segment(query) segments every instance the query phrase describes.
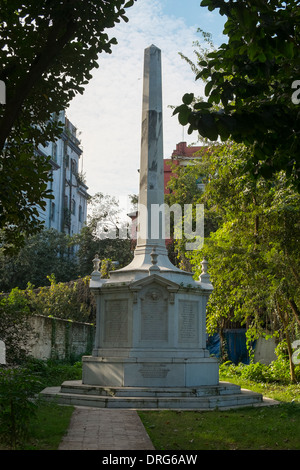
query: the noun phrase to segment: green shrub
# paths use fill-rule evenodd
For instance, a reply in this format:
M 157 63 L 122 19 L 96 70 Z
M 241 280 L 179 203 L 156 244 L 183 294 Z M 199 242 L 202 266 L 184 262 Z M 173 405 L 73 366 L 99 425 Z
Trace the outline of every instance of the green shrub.
M 39 396 L 39 392 L 47 386 L 57 386 L 67 380 L 77 380 L 81 378 L 82 370 L 82 365 L 79 361 L 72 364 L 62 361 L 57 361 L 51 360 L 45 361 L 33 358 L 27 358 L 22 366 L 10 368 L 4 367 L 0 368 L 0 435 L 1 441 L 7 443 L 14 449 L 21 445 L 28 436 L 30 432 L 30 423 L 35 416 L 40 403 Z
M 89 277 L 82 278 L 75 281 L 71 281 L 67 283 L 56 282 L 54 274 L 47 277 L 51 285 L 36 289 L 30 284 L 27 285 L 26 293 L 32 313 L 37 314 L 70 320 L 93 323 L 95 320 L 95 300 L 89 289 Z
M 269 368 L 264 364 L 258 362 L 258 363 L 249 364 L 248 366 L 243 368 L 241 375 L 242 378 L 247 380 L 251 380 L 257 382 L 268 382 L 270 377 L 269 374 Z
M 220 373 L 224 374 L 227 377 L 237 377 L 259 383 L 274 383 L 289 384 L 291 380 L 290 376 L 289 361 L 284 358 L 280 357 L 268 365 L 259 362 L 255 363 L 251 363 L 248 365 L 240 363 L 236 365 L 228 361 L 220 365 Z M 300 367 L 296 365 L 295 370 L 297 381 L 300 382 Z
M 2 440 L 9 443 L 13 449 L 17 449 L 17 444 L 27 437 L 29 418 L 35 415 L 38 402 L 37 394 L 40 389 L 40 383 L 37 376 L 24 367 L 18 367 L 14 368 L 0 368 L 0 432 Z
M 61 385 L 62 381 L 73 380 L 80 380 L 82 376 L 82 365 L 81 361 L 78 361 L 73 364 L 67 361 L 51 359 L 45 361 L 43 360 L 32 358 L 28 358 L 26 361 L 26 370 L 36 377 L 37 377 L 41 385 L 41 389 L 47 386 L 56 386 Z
M 28 321 L 30 313 L 29 304 L 25 292 L 15 287 L 9 294 L 0 298 L 0 338 L 5 342 L 6 350 L 6 362 L 16 364 L 21 362 L 26 357 L 27 351 L 27 346 L 30 336 L 30 326 Z

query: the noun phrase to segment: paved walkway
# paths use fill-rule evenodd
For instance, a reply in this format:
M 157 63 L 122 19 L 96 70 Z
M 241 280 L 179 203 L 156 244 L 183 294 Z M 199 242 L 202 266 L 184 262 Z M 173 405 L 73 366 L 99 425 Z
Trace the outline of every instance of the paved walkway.
M 103 409 L 87 407 L 76 407 L 72 415 L 69 428 L 60 445 L 58 450 L 154 450 L 152 443 L 136 411 L 132 410 L 108 409 Z

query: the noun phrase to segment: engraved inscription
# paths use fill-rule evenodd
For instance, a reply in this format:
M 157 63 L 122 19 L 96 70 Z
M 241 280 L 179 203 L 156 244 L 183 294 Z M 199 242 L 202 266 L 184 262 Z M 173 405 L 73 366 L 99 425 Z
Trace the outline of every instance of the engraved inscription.
M 119 300 L 106 300 L 105 305 L 105 311 L 104 334 L 104 341 L 111 343 L 128 342 L 128 299 L 121 299 Z
M 169 371 L 164 365 L 159 364 L 155 365 L 150 365 L 150 364 L 146 366 L 143 366 L 140 370 L 141 375 L 145 378 L 165 378 L 167 375 Z
M 182 343 L 196 342 L 198 339 L 198 331 L 197 310 L 198 302 L 194 301 L 179 301 L 179 336 L 178 340 Z
M 168 309 L 167 300 L 163 297 L 163 293 L 157 288 L 152 288 L 147 291 L 146 296 L 142 299 L 141 318 L 141 340 L 166 341 L 168 340 Z

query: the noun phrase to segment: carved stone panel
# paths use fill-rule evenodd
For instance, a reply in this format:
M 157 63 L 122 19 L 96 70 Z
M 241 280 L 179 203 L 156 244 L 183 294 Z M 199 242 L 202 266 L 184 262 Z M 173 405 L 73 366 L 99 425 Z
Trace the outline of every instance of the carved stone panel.
M 128 323 L 128 299 L 115 299 L 109 300 L 105 300 L 104 323 L 104 336 L 103 341 L 106 345 L 111 344 L 123 346 L 127 344 L 129 340 Z
M 148 287 L 141 299 L 141 340 L 154 341 L 161 341 L 168 342 L 168 295 L 162 288 L 155 286 Z
M 198 301 L 193 301 L 179 300 L 179 314 L 178 319 L 179 323 L 178 328 L 178 339 L 179 343 L 194 343 L 198 342 Z

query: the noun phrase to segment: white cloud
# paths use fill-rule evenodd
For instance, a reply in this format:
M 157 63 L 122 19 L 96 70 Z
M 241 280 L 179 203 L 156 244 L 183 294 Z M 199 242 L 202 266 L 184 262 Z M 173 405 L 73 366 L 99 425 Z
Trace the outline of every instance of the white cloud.
M 142 111 L 143 61 L 144 49 L 152 44 L 160 48 L 162 52 L 164 119 L 164 157 L 168 158 L 183 137 L 183 129 L 178 123 L 177 117 L 172 117 L 172 110 L 167 106 L 180 104 L 183 93 L 194 92 L 199 96 L 202 92 L 201 84 L 194 81 L 194 76 L 187 63 L 180 58 L 177 52 L 182 52 L 192 58 L 193 54 L 192 42 L 199 38 L 195 28 L 187 27 L 183 20 L 163 15 L 160 0 L 139 0 L 128 11 L 129 23 L 122 22 L 115 28 L 108 31 L 110 37 L 115 36 L 119 44 L 113 47 L 113 54 L 99 56 L 99 68 L 93 72 L 93 77 L 83 93 L 74 99 L 67 113 L 69 118 L 81 133 L 81 140 L 83 148 L 83 169 L 86 174 L 90 195 L 100 192 L 118 197 L 138 192 L 138 173 L 140 154 L 141 115 Z M 184 139 L 189 143 L 195 141 L 197 135 L 189 136 L 185 135 Z

